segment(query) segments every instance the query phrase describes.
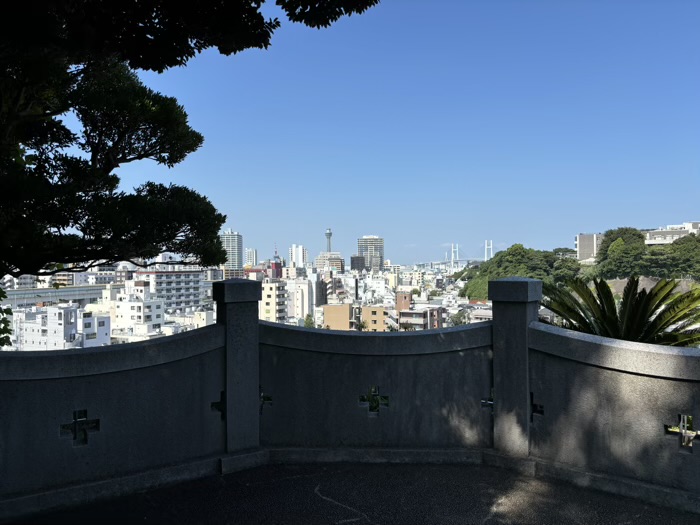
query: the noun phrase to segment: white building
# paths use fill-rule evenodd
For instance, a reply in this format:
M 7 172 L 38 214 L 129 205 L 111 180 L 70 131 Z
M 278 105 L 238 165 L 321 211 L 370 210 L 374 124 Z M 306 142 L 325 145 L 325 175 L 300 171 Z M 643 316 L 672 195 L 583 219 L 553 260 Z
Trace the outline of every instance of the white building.
M 345 267 L 345 262 L 340 253 L 341 252 L 321 252 L 315 260 L 314 266 L 320 271 L 327 270 L 331 270 L 342 273 Z
M 683 224 L 677 225 L 669 225 L 665 227 L 661 227 L 656 230 L 646 231 L 645 234 L 645 245 L 664 245 L 673 243 L 676 240 L 692 233 L 696 235 L 700 234 L 700 222 L 684 222 Z
M 308 259 L 308 254 L 307 250 L 303 245 L 299 245 L 293 244 L 289 249 L 289 257 L 288 266 L 295 268 L 303 268 L 307 265 Z
M 224 265 L 224 269 L 229 270 L 238 270 L 243 268 L 243 242 L 241 234 L 228 229 L 219 235 L 227 255 L 227 260 Z
M 272 322 L 281 323 L 285 323 L 287 319 L 287 295 L 286 284 L 283 280 L 266 278 L 262 282 L 262 298 L 259 302 L 259 319 Z
M 73 304 L 61 304 L 44 308 L 16 309 L 13 313 L 12 319 L 13 329 L 11 348 L 22 351 L 32 351 L 61 350 L 102 346 L 110 344 L 110 319 L 108 315 L 96 315 Z
M 166 319 L 169 324 L 174 323 L 180 326 L 178 333 L 209 326 L 215 323 L 215 312 L 212 310 L 201 310 L 185 314 L 173 315 L 166 314 Z
M 87 306 L 92 311 L 108 312 L 112 322 L 112 329 L 111 334 L 113 343 L 123 343 L 147 340 L 162 335 L 162 328 L 165 321 L 165 300 L 154 297 L 149 287 L 149 282 L 142 280 L 126 280 L 123 289 L 108 285 L 103 294 L 103 298 L 100 304 Z
M 314 289 L 310 280 L 302 278 L 286 280 L 287 296 L 287 315 L 289 320 L 299 320 L 303 321 L 308 314 L 313 315 L 314 307 Z
M 165 270 L 156 268 L 145 270 L 141 270 L 135 273 L 134 279 L 140 281 L 146 281 L 152 297 L 163 300 L 167 309 L 178 309 L 183 310 L 199 306 L 206 301 L 206 290 L 203 284 L 204 272 L 197 268 L 189 268 L 185 266 L 179 266 L 180 270 Z
M 605 235 L 600 233 L 592 234 L 579 233 L 575 239 L 575 246 L 577 254 L 577 260 L 583 264 L 595 264 L 595 260 Z
M 252 267 L 258 265 L 258 257 L 257 250 L 252 248 L 245 248 L 245 266 L 249 266 Z

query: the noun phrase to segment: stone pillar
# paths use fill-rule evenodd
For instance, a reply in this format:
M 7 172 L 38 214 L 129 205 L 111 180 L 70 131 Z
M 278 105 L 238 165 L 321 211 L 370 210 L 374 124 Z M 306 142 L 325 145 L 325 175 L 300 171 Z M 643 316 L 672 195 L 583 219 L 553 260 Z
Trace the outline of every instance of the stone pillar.
M 489 282 L 489 297 L 493 303 L 493 368 L 494 390 L 494 447 L 498 452 L 517 457 L 527 457 L 529 452 L 530 400 L 528 346 L 528 328 L 530 323 L 537 320 L 539 304 L 542 294 L 542 281 L 523 278 L 506 278 Z
M 232 279 L 213 283 L 213 297 L 217 304 L 217 324 L 226 324 L 225 409 L 227 452 L 234 452 L 259 447 L 259 410 L 260 402 L 259 379 L 259 345 L 258 302 L 261 297 L 261 282 L 242 279 Z

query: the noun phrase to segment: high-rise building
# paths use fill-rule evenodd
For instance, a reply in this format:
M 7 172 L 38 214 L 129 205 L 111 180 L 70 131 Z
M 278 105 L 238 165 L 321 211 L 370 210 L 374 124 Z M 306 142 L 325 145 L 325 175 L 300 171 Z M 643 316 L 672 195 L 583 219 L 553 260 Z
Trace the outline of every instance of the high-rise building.
M 358 239 L 358 250 L 357 255 L 365 257 L 365 267 L 374 271 L 383 271 L 384 253 L 384 239 L 374 235 L 368 235 Z
M 299 245 L 293 244 L 289 249 L 289 257 L 288 266 L 295 268 L 302 268 L 306 266 L 308 259 L 308 254 L 307 250 L 303 245 Z
M 243 268 L 243 243 L 241 234 L 228 229 L 219 235 L 227 255 L 227 260 L 224 266 L 224 270 L 238 270 Z
M 353 255 L 352 257 L 351 255 L 351 270 L 355 270 L 360 271 L 360 272 L 366 268 L 365 260 L 364 256 L 357 255 Z
M 257 250 L 252 248 L 245 248 L 245 266 L 249 266 L 252 267 L 257 265 L 258 263 Z

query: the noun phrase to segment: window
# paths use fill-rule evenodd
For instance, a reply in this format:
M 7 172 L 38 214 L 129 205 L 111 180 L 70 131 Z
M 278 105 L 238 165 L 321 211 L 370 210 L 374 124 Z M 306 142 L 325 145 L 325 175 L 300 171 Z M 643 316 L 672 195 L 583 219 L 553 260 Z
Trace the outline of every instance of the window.
M 105 325 L 105 321 L 99 321 L 98 324 L 99 327 L 104 327 Z
M 157 324 L 153 324 L 153 329 L 155 330 L 159 330 L 161 328 L 161 324 L 159 323 L 155 323 Z
M 161 318 L 161 314 L 156 314 L 156 319 L 160 319 Z
M 86 339 L 90 340 L 92 339 L 96 339 L 97 335 L 96 333 L 89 333 L 91 334 L 86 334 Z
M 377 315 L 377 311 L 376 310 L 372 310 L 371 313 L 371 315 L 375 316 Z
M 90 328 L 91 328 L 91 322 L 84 322 L 84 327 L 85 329 Z
M 377 320 L 372 320 L 371 323 L 375 325 L 377 324 Z
M 156 304 L 156 309 L 161 309 L 161 305 L 159 303 L 157 306 Z
M 62 312 L 60 312 L 56 315 L 58 315 L 58 321 L 62 321 L 63 319 L 63 317 Z
M 132 311 L 136 309 L 136 308 L 133 304 L 130 309 L 132 310 Z

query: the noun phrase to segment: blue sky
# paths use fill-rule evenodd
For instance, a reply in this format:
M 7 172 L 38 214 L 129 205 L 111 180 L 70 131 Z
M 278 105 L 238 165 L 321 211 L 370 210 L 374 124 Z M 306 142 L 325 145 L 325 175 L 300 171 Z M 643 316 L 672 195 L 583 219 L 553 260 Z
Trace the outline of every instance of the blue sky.
M 700 219 L 700 30 L 700 2 L 693 0 L 575 0 L 567 1 L 385 0 L 364 14 L 344 19 L 327 29 L 315 30 L 283 20 L 270 49 L 226 57 L 208 50 L 184 67 L 142 77 L 148 86 L 176 98 L 186 107 L 192 126 L 206 136 L 204 146 L 171 171 L 146 161 L 121 169 L 123 187 L 130 188 L 146 180 L 184 184 L 209 197 L 228 218 L 225 226 L 243 233 L 244 246 L 256 248 L 262 259 L 273 255 L 275 243 L 283 256 L 292 243 L 305 245 L 314 258 L 325 246 L 325 228 L 332 227 L 334 246 L 349 260 L 361 235 L 384 236 L 386 257 L 401 264 L 443 259 L 451 243 L 459 243 L 462 257 L 482 257 L 484 239 L 492 239 L 496 251 L 517 243 L 541 250 L 574 245 L 574 235 L 622 226 L 653 227 Z

